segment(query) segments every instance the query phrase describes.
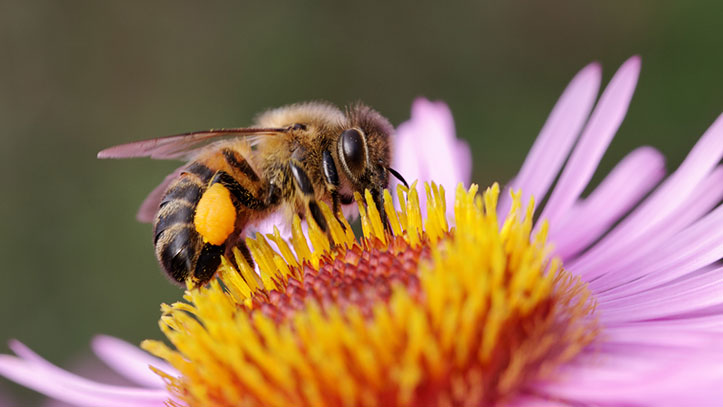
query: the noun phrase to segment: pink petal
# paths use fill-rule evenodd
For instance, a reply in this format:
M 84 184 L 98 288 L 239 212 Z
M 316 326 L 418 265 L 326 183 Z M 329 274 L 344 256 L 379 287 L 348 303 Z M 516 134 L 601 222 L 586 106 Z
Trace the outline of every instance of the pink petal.
M 431 102 L 421 97 L 414 101 L 410 120 L 399 125 L 393 144 L 392 168 L 396 170 L 410 183 L 418 179 L 420 187 L 425 182 L 434 181 L 445 188 L 448 218 L 453 215 L 454 199 L 454 192 L 458 183 L 469 184 L 471 177 L 471 153 L 466 142 L 456 138 L 452 115 L 447 105 L 441 102 Z M 422 213 L 426 215 L 426 197 L 424 193 L 419 193 Z M 399 183 L 395 179 L 390 184 L 393 191 Z
M 551 400 L 543 398 L 539 396 L 528 394 L 516 397 L 507 405 L 518 407 L 564 407 L 568 406 L 573 407 L 574 405 L 563 402 L 558 399 Z
M 553 243 L 556 255 L 564 259 L 570 258 L 595 241 L 649 192 L 664 176 L 664 157 L 655 149 L 648 147 L 641 147 L 627 155 L 612 171 L 592 193 L 588 198 L 578 203 L 560 223 L 551 225 L 549 241 Z
M 606 273 L 611 260 L 621 260 L 631 252 L 628 248 L 633 247 L 656 233 L 656 229 L 667 222 L 671 214 L 685 202 L 696 187 L 718 163 L 723 153 L 723 115 L 720 115 L 695 146 L 675 173 L 671 176 L 638 208 L 616 228 L 586 253 L 572 263 L 568 263 L 568 267 L 576 273 L 590 279 Z
M 254 223 L 250 224 L 244 232 L 246 236 L 255 236 L 256 233 L 261 233 L 262 235 L 273 234 L 275 226 L 279 230 L 281 237 L 287 240 L 291 238 L 291 224 L 289 220 L 289 216 L 281 210 L 278 210 L 259 220 Z
M 671 329 L 644 322 L 633 325 L 615 325 L 606 327 L 605 334 L 601 340 L 604 344 L 610 344 L 618 348 L 621 352 L 625 352 L 628 345 L 631 349 L 640 344 L 653 352 L 679 350 L 686 352 L 697 349 L 705 349 L 709 351 L 718 351 L 723 352 L 723 335 L 719 332 L 709 332 L 697 330 L 677 329 Z M 635 349 L 634 352 L 638 355 L 646 350 Z
M 410 183 L 421 177 L 429 177 L 423 164 L 416 147 L 419 142 L 416 138 L 419 133 L 423 131 L 418 124 L 414 116 L 410 120 L 399 125 L 397 129 L 393 144 L 391 166 L 396 170 Z M 396 179 L 390 179 L 390 186 L 393 186 L 392 190 L 396 189 L 395 186 L 401 184 Z
M 498 213 L 504 214 L 508 213 L 511 203 L 509 189 L 516 190 L 521 189 L 523 194 L 522 202 L 529 202 L 530 197 L 535 197 L 538 202 L 542 200 L 559 171 L 591 110 L 600 85 L 601 71 L 599 64 L 593 63 L 584 68 L 574 77 L 557 102 L 527 156 L 519 173 L 509 184 L 507 191 L 501 194 Z
M 660 349 L 655 355 L 639 358 L 634 354 L 626 354 L 616 358 L 610 355 L 593 356 L 582 363 L 566 365 L 560 373 L 561 381 L 539 385 L 540 392 L 575 401 L 584 405 L 617 406 L 626 405 L 669 406 L 711 406 L 723 397 L 723 388 L 720 384 L 723 376 L 723 357 L 719 352 L 693 351 L 679 354 Z
M 705 318 L 712 317 L 716 317 L 723 318 L 723 305 L 719 305 L 711 307 L 704 309 L 702 309 L 688 313 L 673 316 L 665 318 L 665 320 L 693 319 Z
M 153 366 L 167 373 L 172 374 L 176 370 L 162 360 L 154 357 L 146 353 L 139 348 L 117 338 L 103 335 L 99 335 L 93 339 L 92 344 L 94 351 L 98 357 L 115 371 L 132 381 L 142 386 L 164 388 L 165 384 L 159 376 L 150 370 L 149 366 Z
M 723 303 L 723 269 L 716 269 L 709 272 L 662 286 L 650 289 L 615 300 L 607 300 L 599 304 L 598 311 L 602 324 L 662 318 L 673 315 L 689 312 Z
M 456 150 L 454 163 L 457 168 L 457 177 L 458 175 L 457 183 L 461 183 L 466 187 L 468 187 L 471 181 L 472 167 L 472 154 L 469 146 L 467 142 L 456 138 L 454 150 Z M 445 188 L 454 187 L 457 185 L 452 183 L 455 180 L 450 180 L 445 186 Z M 453 188 L 450 191 L 456 190 Z
M 160 389 L 149 389 L 108 385 L 95 382 L 69 373 L 46 361 L 18 342 L 11 342 L 10 347 L 19 354 L 21 358 L 4 355 L 0 355 L 0 374 L 25 386 L 49 396 L 79 406 L 94 406 L 101 405 L 109 407 L 152 406 L 163 406 L 169 398 L 167 391 Z
M 599 162 L 625 116 L 636 85 L 640 69 L 640 58 L 636 56 L 627 60 L 619 69 L 602 95 L 577 145 L 573 151 L 541 215 L 541 219 L 546 219 L 554 224 L 569 210 L 580 195 L 591 178 Z
M 36 369 L 19 359 L 0 354 L 0 374 L 24 386 L 56 399 L 78 406 L 94 407 L 99 405 L 107 407 L 163 407 L 168 399 L 168 393 L 161 390 L 142 390 L 143 394 L 139 393 L 137 389 L 115 386 L 101 385 L 94 387 L 90 384 L 80 388 L 75 384 L 71 384 L 68 379 L 57 375 L 53 375 Z
M 723 205 L 718 208 L 689 227 L 673 236 L 662 245 L 654 246 L 648 250 L 649 256 L 637 258 L 626 267 L 627 272 L 606 275 L 607 278 L 594 281 L 590 285 L 593 290 L 601 292 L 600 296 L 607 298 L 623 297 L 633 293 L 649 289 L 681 277 L 712 264 L 723 257 L 723 249 L 719 245 L 723 239 Z M 617 288 L 613 291 L 603 292 L 613 287 Z
M 723 197 L 723 166 L 715 170 L 690 194 L 689 199 L 670 216 L 670 221 L 666 222 L 651 236 L 637 244 L 635 252 L 607 264 L 608 273 L 591 282 L 590 286 L 604 297 L 611 295 L 620 297 L 652 287 L 653 280 L 660 284 L 696 270 L 698 266 L 680 267 L 670 267 L 669 259 L 683 260 L 686 247 L 700 250 L 698 241 L 707 244 L 716 239 L 718 227 L 723 226 L 723 208 L 719 208 L 706 215 Z M 660 263 L 667 268 L 667 272 L 652 275 L 651 269 Z M 605 291 L 633 280 L 637 280 L 634 285 L 617 289 L 610 294 Z M 716 260 L 715 251 L 698 259 L 706 258 Z M 704 266 L 704 262 L 693 263 Z
M 700 316 L 685 316 L 674 319 L 662 319 L 620 323 L 616 323 L 616 327 L 624 327 L 628 326 L 639 329 L 643 328 L 679 330 L 684 329 L 693 330 L 697 330 L 701 332 L 712 332 L 723 333 L 723 313 L 719 312 L 712 315 Z

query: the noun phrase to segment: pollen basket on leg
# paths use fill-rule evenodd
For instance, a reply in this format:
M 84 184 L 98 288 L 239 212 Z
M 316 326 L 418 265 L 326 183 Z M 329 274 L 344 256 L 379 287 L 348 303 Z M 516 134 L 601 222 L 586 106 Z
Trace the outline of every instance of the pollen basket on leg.
M 202 237 L 204 241 L 216 245 L 221 245 L 234 230 L 236 218 L 236 210 L 231 199 L 231 193 L 226 187 L 219 183 L 210 186 L 202 195 L 197 205 L 194 220 L 194 224 L 197 231 Z
M 550 258 L 545 239 L 546 227 L 532 237 L 532 204 L 524 211 L 516 193 L 513 208 L 500 228 L 495 209 L 500 188 L 493 186 L 479 196 L 475 185 L 468 190 L 458 187 L 455 208 L 455 229 L 450 229 L 444 216 L 444 190 L 431 184 L 426 190 L 429 204 L 426 220 L 421 217 L 414 184 L 400 203 L 401 211 L 392 210 L 391 194 L 384 194 L 384 208 L 377 208 L 369 197 L 358 195 L 366 237 L 359 240 L 349 238 L 341 227 L 327 234 L 310 225 L 308 239 L 298 229 L 292 239 L 293 250 L 276 234 L 267 237 L 279 247 L 279 255 L 262 236 L 247 241 L 261 272 L 258 276 L 241 260 L 239 274 L 225 261 L 221 268 L 220 280 L 186 293 L 187 302 L 164 307 L 161 327 L 175 349 L 156 341 L 146 341 L 143 347 L 170 362 L 181 376 L 165 376 L 171 393 L 189 406 L 268 405 L 272 406 L 405 405 L 504 405 L 594 340 L 598 331 L 593 300 L 584 284 L 567 273 L 558 260 Z M 385 232 L 378 210 L 385 210 L 393 233 Z M 337 222 L 328 207 L 320 207 L 329 223 Z

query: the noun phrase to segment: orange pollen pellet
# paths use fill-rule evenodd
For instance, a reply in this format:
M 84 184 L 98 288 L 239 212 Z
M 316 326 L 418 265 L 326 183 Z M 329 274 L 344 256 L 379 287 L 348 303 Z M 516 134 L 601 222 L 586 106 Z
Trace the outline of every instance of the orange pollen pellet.
M 231 195 L 228 189 L 221 184 L 217 183 L 208 188 L 202 196 L 197 205 L 194 219 L 194 223 L 196 230 L 202 237 L 205 242 L 220 246 L 233 231 L 235 227 L 236 217 L 236 210 L 231 199 Z

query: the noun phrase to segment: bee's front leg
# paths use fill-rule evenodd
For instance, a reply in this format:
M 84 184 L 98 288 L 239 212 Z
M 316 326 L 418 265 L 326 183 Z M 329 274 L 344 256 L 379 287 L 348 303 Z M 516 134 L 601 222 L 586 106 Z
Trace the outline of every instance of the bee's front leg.
M 391 234 L 392 232 L 391 225 L 388 218 L 383 202 L 383 193 L 381 189 L 373 189 L 371 192 L 372 198 L 379 212 L 381 221 L 384 228 L 387 233 Z
M 332 200 L 332 210 L 335 217 L 344 230 L 345 230 L 344 222 L 339 219 L 339 215 L 341 212 L 341 203 L 347 204 L 352 202 L 354 198 L 346 200 L 349 202 L 344 202 L 346 197 L 340 195 L 338 191 L 340 183 L 337 168 L 331 154 L 328 150 L 325 150 L 322 155 L 322 166 L 325 184 Z

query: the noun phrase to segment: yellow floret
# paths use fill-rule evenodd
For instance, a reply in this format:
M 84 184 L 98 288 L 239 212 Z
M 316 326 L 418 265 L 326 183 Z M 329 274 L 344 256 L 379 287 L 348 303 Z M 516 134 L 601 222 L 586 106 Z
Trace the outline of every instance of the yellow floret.
M 194 219 L 194 223 L 196 230 L 202 237 L 205 242 L 215 245 L 221 245 L 234 230 L 236 218 L 236 211 L 232 201 L 229 190 L 221 184 L 218 183 L 213 185 L 205 191 L 198 203 Z

